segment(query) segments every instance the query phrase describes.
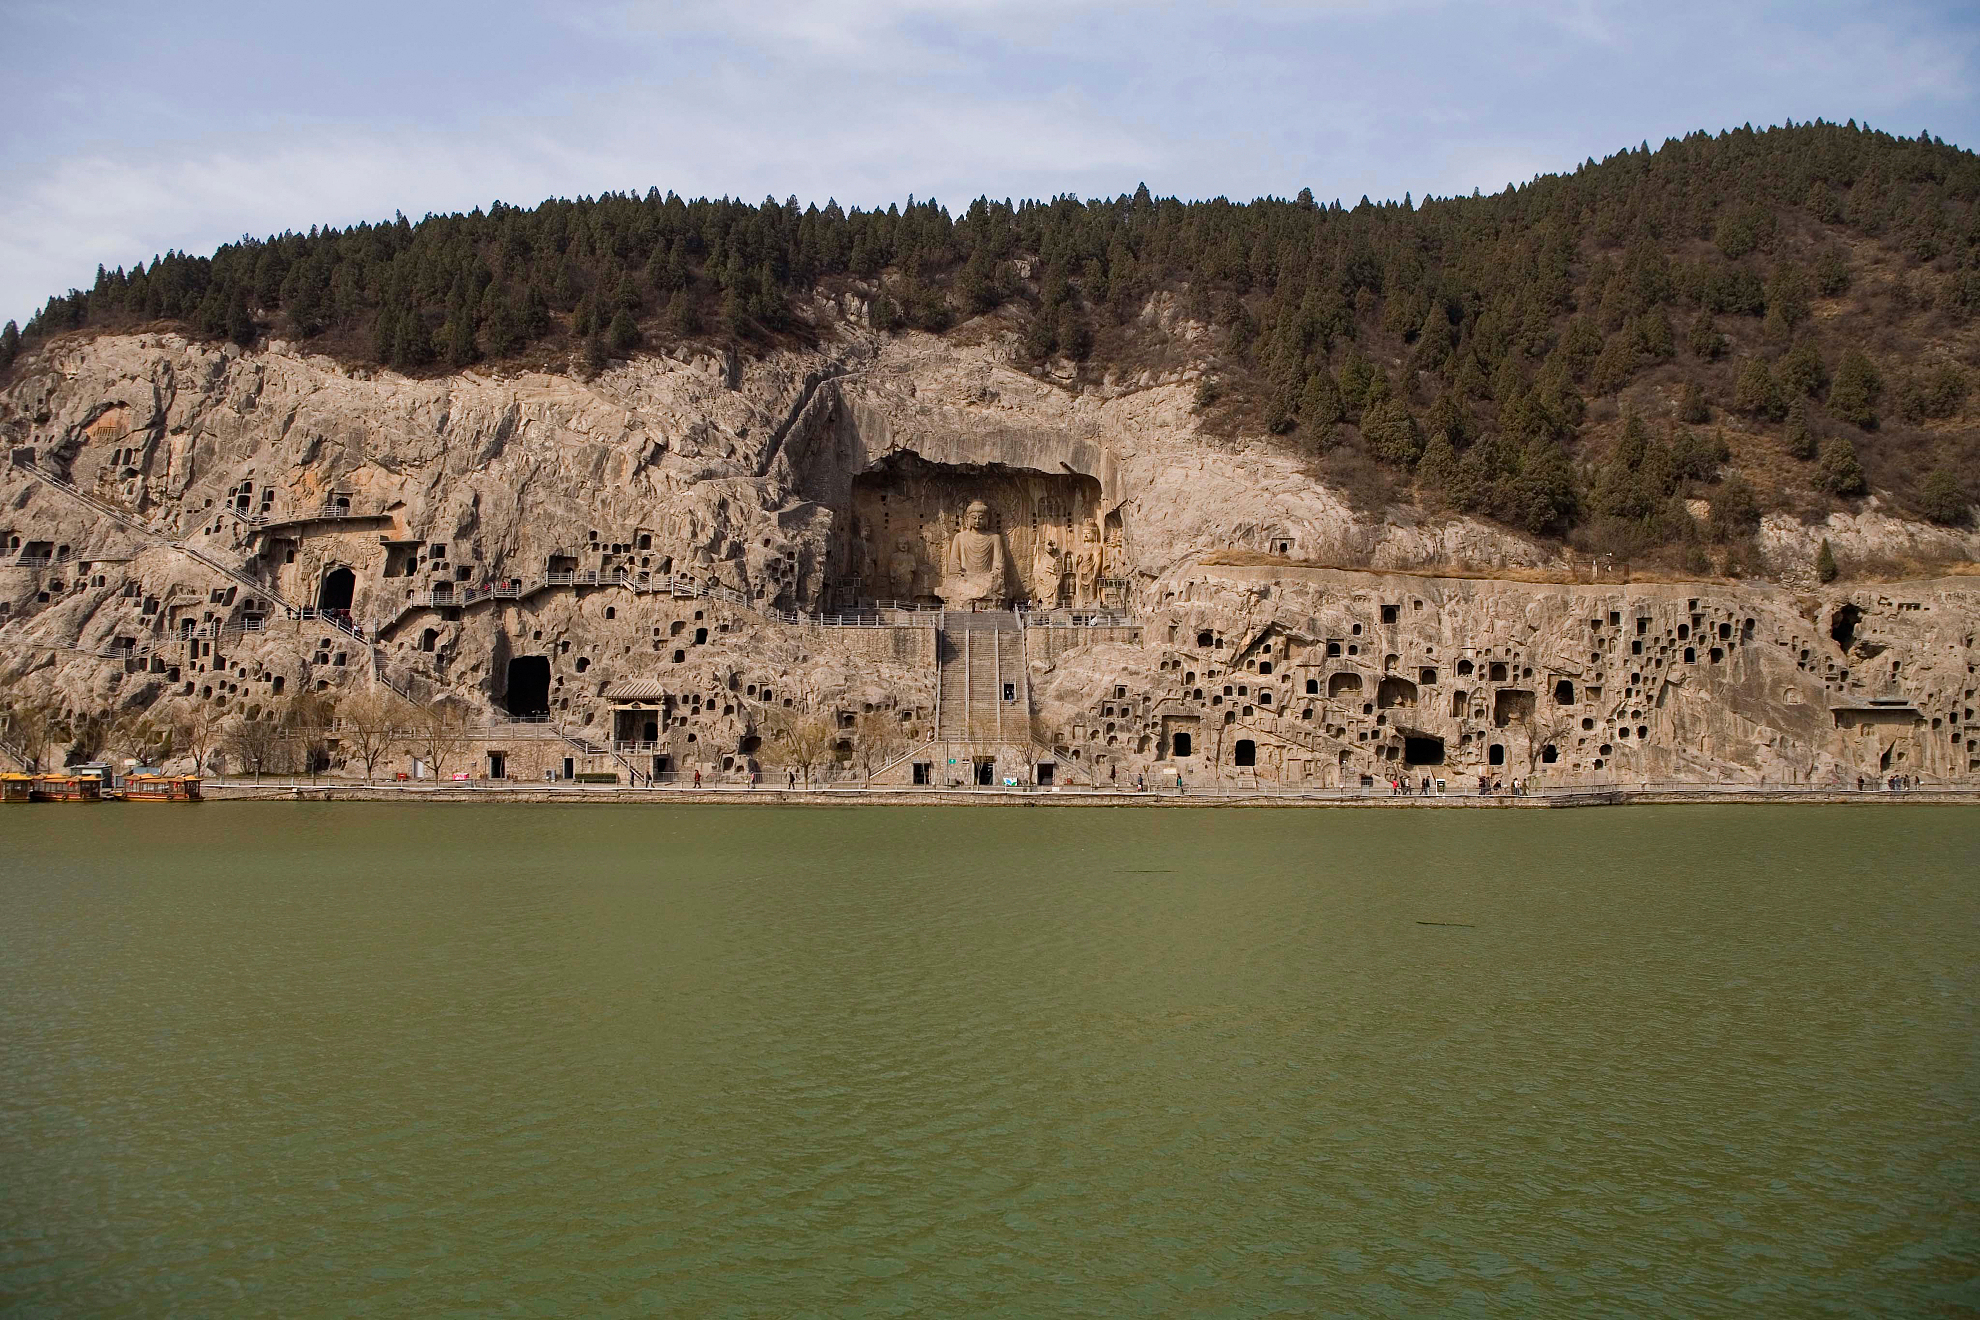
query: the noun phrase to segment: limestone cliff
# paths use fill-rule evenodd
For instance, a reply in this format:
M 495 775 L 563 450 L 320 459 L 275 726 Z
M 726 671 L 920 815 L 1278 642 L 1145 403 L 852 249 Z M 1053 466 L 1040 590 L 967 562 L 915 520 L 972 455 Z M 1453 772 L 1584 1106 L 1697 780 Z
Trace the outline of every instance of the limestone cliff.
M 1197 426 L 1193 368 L 1081 389 L 1018 365 L 1013 334 L 990 318 L 972 340 L 877 336 L 847 316 L 812 349 L 747 360 L 690 350 L 617 364 L 596 377 L 370 374 L 283 347 L 255 353 L 158 334 L 60 338 L 23 363 L 0 405 L 11 462 L 0 476 L 0 677 L 72 717 L 126 709 L 224 708 L 231 718 L 265 719 L 299 692 L 388 684 L 417 706 L 448 698 L 471 709 L 501 771 L 732 772 L 782 754 L 762 741 L 797 711 L 828 715 L 849 755 L 860 715 L 884 712 L 904 730 L 881 775 L 948 778 L 981 761 L 1007 776 L 1233 775 L 1332 784 L 1402 772 L 1610 778 L 1804 778 L 1904 772 L 1958 780 L 1980 773 L 1970 722 L 1980 579 L 1814 589 L 1813 583 L 1629 583 L 1597 564 L 1575 586 L 1548 583 L 1577 570 L 1549 546 L 1480 522 L 1360 515 L 1272 440 L 1212 440 Z M 991 623 L 1015 639 L 975 642 L 930 607 L 962 505 L 980 497 L 991 509 L 1012 576 L 1006 595 L 1033 610 Z M 1908 551 L 1973 559 L 1980 537 L 1881 517 L 1874 510 L 1813 527 L 1771 518 L 1763 539 L 1780 564 L 1806 565 L 1824 536 L 1846 555 Z

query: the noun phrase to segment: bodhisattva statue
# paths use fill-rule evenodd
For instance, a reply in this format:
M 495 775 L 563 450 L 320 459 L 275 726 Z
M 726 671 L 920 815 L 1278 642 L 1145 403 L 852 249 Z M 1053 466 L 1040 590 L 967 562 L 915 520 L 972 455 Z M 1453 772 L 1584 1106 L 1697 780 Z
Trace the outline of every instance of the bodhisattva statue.
M 1033 604 L 1041 608 L 1057 608 L 1066 574 L 1064 558 L 1053 540 L 1040 540 L 1034 552 L 1032 571 Z
M 1008 601 L 1009 568 L 1007 555 L 1001 536 L 989 528 L 990 516 L 988 506 L 979 500 L 968 505 L 962 527 L 951 541 L 944 556 L 943 578 L 936 592 L 946 607 L 957 609 L 1002 608 Z
M 1074 569 L 1076 598 L 1080 604 L 1090 605 L 1098 601 L 1098 583 L 1103 574 L 1103 551 L 1097 528 L 1089 524 L 1082 527 L 1082 543 L 1074 555 Z

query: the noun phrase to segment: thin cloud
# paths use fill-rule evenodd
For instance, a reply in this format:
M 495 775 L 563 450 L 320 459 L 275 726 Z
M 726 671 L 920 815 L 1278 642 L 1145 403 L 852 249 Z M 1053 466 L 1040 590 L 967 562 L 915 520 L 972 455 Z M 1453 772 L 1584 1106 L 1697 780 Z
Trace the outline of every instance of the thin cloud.
M 442 0 L 420 31 L 453 42 L 439 64 L 322 36 L 311 18 L 270 12 L 251 28 L 227 28 L 227 56 L 256 91 L 245 122 L 239 79 L 191 80 L 162 100 L 139 84 L 91 82 L 94 54 L 79 42 L 71 10 L 17 7 L 13 132 L 0 145 L 0 317 L 20 315 L 96 270 L 174 247 L 198 252 L 237 236 L 367 219 L 653 185 L 684 192 L 872 205 L 932 194 L 956 207 L 974 196 L 1110 195 L 1141 183 L 1186 197 L 1288 195 L 1307 185 L 1324 199 L 1491 190 L 1638 142 L 1747 122 L 1854 117 L 1970 143 L 1980 136 L 1980 26 L 1968 15 L 1895 0 L 1874 11 L 1835 3 L 1756 9 L 1676 1 L 1660 10 L 1596 0 L 1486 7 L 1449 0 L 1269 0 L 1152 8 L 1110 0 L 758 0 L 735 3 L 552 5 L 545 0 L 498 0 L 469 24 Z M 169 31 L 167 60 L 198 53 Z

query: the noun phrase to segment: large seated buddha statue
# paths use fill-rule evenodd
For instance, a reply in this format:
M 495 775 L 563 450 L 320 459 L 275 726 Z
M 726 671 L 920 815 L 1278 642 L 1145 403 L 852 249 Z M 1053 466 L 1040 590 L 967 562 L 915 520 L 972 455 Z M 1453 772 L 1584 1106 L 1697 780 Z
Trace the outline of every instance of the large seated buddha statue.
M 1000 534 L 990 529 L 990 511 L 982 501 L 969 504 L 962 527 L 955 535 L 944 554 L 943 575 L 936 592 L 946 608 L 965 610 L 1002 608 L 1009 602 L 1009 558 Z

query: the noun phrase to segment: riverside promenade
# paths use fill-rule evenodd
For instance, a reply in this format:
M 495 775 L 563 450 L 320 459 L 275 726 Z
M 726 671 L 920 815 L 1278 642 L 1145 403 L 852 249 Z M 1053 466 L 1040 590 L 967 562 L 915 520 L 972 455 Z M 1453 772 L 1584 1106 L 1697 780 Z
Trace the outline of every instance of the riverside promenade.
M 1233 785 L 1139 790 L 1067 786 L 885 787 L 833 784 L 795 787 L 738 784 L 629 786 L 492 780 L 396 783 L 324 779 L 206 780 L 205 797 L 220 801 L 405 801 L 445 803 L 597 803 L 874 806 L 1247 807 L 1280 808 L 1311 807 L 1379 809 L 1527 809 L 1680 804 L 1891 804 L 1980 805 L 1980 788 L 1924 787 L 1899 790 L 1790 784 L 1711 785 L 1673 783 L 1537 788 L 1519 794 L 1448 791 L 1442 794 L 1392 795 L 1386 787 L 1333 789 Z

